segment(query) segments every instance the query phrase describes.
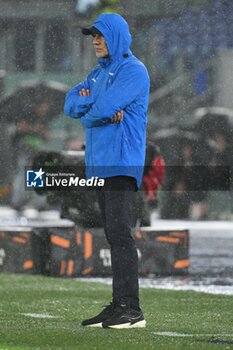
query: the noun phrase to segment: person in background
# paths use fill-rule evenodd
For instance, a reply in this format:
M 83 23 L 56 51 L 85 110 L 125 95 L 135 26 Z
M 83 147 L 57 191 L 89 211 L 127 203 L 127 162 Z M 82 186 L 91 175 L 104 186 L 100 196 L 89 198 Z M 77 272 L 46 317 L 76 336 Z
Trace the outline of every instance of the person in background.
M 232 164 L 232 152 L 231 135 L 228 130 L 224 131 L 220 130 L 217 130 L 214 134 L 213 140 L 214 142 L 215 150 L 213 158 L 213 163 L 214 161 L 216 165 L 223 165 L 227 166 Z
M 146 157 L 143 175 L 141 190 L 136 193 L 134 203 L 133 219 L 132 226 L 137 227 L 144 226 L 142 227 L 151 226 L 151 211 L 156 208 L 158 203 L 157 198 L 157 192 L 161 186 L 165 176 L 165 162 L 163 156 L 161 155 L 159 147 L 155 146 L 153 142 L 147 142 L 146 149 Z
M 142 186 L 144 193 L 145 198 L 150 208 L 157 208 L 157 192 L 161 186 L 163 182 L 165 175 L 165 161 L 160 151 L 159 147 L 148 141 L 146 149 L 146 156 L 145 167 L 143 177 Z
M 16 129 L 12 139 L 13 147 L 15 150 L 14 159 L 17 170 L 16 175 L 13 182 L 11 203 L 14 208 L 18 210 L 21 210 L 26 207 L 32 207 L 36 209 L 43 208 L 45 204 L 43 197 L 39 198 L 34 191 L 25 191 L 25 166 L 31 166 L 33 162 L 33 158 L 37 153 L 37 152 L 42 150 L 45 142 L 49 139 L 50 134 L 48 130 L 45 126 L 44 119 L 47 115 L 49 110 L 49 101 L 41 101 L 36 104 L 34 112 L 33 121 L 28 118 L 20 120 L 16 125 Z
M 201 163 L 200 155 L 196 153 L 194 145 L 192 140 L 185 139 L 180 141 L 179 146 L 179 159 L 178 164 L 167 168 L 166 181 L 164 185 L 164 193 L 160 213 L 162 219 L 185 219 L 190 218 L 193 203 L 204 201 L 205 193 L 201 190 L 200 167 L 197 166 Z

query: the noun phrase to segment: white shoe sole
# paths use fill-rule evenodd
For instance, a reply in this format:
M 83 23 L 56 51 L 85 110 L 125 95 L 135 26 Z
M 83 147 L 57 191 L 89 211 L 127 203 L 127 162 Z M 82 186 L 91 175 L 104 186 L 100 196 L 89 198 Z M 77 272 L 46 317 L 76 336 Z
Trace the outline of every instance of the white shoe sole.
M 138 328 L 145 328 L 146 326 L 146 321 L 144 320 L 137 322 L 133 324 L 129 323 L 124 323 L 124 324 L 108 326 L 107 328 L 117 329 L 121 329 Z
M 102 328 L 102 322 L 100 323 L 98 323 L 90 325 L 86 325 L 83 327 L 91 327 Z

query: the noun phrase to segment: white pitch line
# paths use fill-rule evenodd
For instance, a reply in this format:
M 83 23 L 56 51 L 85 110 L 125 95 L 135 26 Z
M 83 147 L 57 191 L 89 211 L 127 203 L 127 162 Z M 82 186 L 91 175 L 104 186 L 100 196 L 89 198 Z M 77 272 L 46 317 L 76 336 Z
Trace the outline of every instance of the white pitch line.
M 60 317 L 62 316 L 55 316 L 47 314 L 43 314 L 31 313 L 22 313 L 20 314 L 28 317 L 37 318 L 52 319 L 62 318 Z
M 166 331 L 168 332 L 153 332 L 153 334 L 160 336 L 177 337 L 202 337 L 206 336 L 211 337 L 232 337 L 233 339 L 233 334 L 188 334 L 182 333 L 172 332 Z
M 191 334 L 186 334 L 174 332 L 153 332 L 153 334 L 161 336 L 176 337 L 191 337 L 195 335 Z

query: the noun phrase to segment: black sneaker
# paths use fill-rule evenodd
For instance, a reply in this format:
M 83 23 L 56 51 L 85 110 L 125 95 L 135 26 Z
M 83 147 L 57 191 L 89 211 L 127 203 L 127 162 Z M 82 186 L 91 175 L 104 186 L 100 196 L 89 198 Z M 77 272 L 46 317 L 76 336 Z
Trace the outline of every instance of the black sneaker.
M 103 322 L 102 325 L 103 328 L 114 328 L 118 329 L 129 328 L 143 328 L 146 326 L 146 322 L 143 315 L 142 311 L 138 311 L 129 307 L 130 306 L 124 305 L 120 305 L 115 308 L 112 316 Z
M 101 313 L 94 317 L 86 320 L 82 321 L 82 325 L 84 326 L 95 327 L 102 327 L 102 322 L 106 320 L 112 316 L 113 315 L 114 307 L 112 303 L 111 303 L 105 307 L 102 311 Z

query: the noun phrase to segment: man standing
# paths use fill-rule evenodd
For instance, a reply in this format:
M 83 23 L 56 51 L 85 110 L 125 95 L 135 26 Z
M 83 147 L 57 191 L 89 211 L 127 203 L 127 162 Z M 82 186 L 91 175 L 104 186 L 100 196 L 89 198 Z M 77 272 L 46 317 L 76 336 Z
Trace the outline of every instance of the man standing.
M 83 35 L 93 35 L 93 44 L 96 55 L 99 59 L 99 64 L 93 69 L 84 82 L 77 85 L 67 95 L 64 110 L 66 114 L 74 118 L 79 118 L 86 130 L 86 148 L 85 153 L 87 177 L 97 176 L 105 179 L 105 187 L 97 191 L 106 237 L 110 245 L 113 276 L 113 286 L 112 302 L 97 316 L 82 322 L 82 326 L 91 326 L 107 328 L 124 328 L 145 327 L 146 323 L 139 304 L 138 279 L 138 258 L 134 240 L 131 234 L 131 221 L 134 193 L 141 186 L 145 156 L 145 152 L 148 98 L 149 94 L 149 77 L 145 66 L 130 52 L 131 37 L 127 23 L 119 14 L 101 14 L 95 21 L 91 27 L 82 29 Z

